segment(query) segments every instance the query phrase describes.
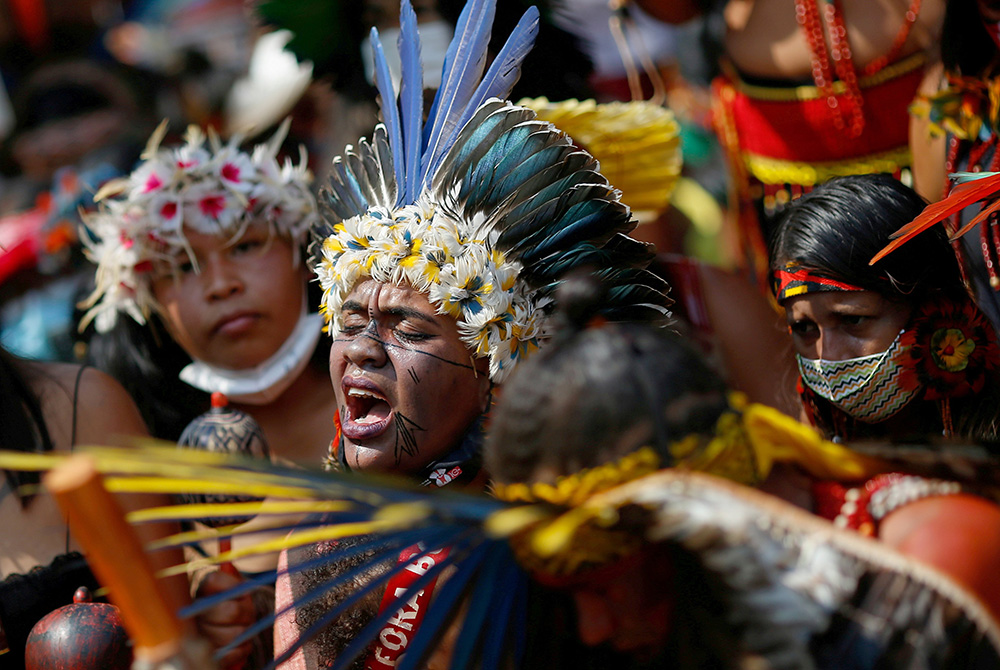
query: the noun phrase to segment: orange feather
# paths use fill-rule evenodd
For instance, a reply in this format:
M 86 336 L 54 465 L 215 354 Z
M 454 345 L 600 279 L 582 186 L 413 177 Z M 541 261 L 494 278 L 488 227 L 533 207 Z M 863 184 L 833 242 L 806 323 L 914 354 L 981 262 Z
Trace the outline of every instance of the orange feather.
M 926 207 L 919 216 L 890 235 L 891 242 L 874 256 L 868 265 L 872 265 L 907 242 L 914 237 L 957 212 L 974 203 L 988 198 L 1000 191 L 1000 173 L 957 184 L 947 197 Z M 963 229 L 962 234 L 969 231 Z

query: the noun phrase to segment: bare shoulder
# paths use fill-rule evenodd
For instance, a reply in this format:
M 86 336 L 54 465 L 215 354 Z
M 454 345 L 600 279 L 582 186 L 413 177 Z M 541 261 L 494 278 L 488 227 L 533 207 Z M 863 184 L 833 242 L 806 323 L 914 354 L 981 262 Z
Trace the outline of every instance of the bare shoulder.
M 922 499 L 902 507 L 886 516 L 880 525 L 879 534 L 882 540 L 908 556 L 934 566 L 968 588 L 1000 619 L 1000 581 L 996 577 L 996 566 L 1000 561 L 1000 506 L 985 499 L 970 495 L 961 494 Z
M 57 449 L 69 449 L 72 443 L 74 411 L 76 416 L 76 443 L 121 443 L 123 436 L 148 436 L 148 431 L 132 398 L 116 380 L 97 369 L 68 363 L 44 362 L 32 362 L 25 365 L 31 383 L 39 398 L 51 437 Z

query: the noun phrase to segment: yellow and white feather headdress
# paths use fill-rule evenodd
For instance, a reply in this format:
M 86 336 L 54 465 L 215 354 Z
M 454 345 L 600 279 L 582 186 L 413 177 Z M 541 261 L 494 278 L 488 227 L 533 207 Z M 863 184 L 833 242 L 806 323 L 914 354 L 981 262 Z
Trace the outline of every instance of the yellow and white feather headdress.
M 609 287 L 605 318 L 668 322 L 667 284 L 645 269 L 652 257 L 652 248 L 626 235 L 636 224 L 619 193 L 599 171 L 597 160 L 551 124 L 537 119 L 534 111 L 504 101 L 519 76 L 519 69 L 537 34 L 538 10 L 529 8 L 487 70 L 485 66 L 495 3 L 475 0 L 466 5 L 445 59 L 442 81 L 424 122 L 422 77 L 416 17 L 409 2 L 402 2 L 400 48 L 402 79 L 397 97 L 376 29 L 372 35 L 383 122 L 376 127 L 371 140 L 363 139 L 335 159 L 326 195 L 329 225 L 318 227 L 313 258 L 324 293 L 323 307 L 333 335 L 341 329 L 341 308 L 349 292 L 364 276 L 386 283 L 406 283 L 426 294 L 439 312 L 456 317 L 462 337 L 475 356 L 489 358 L 491 379 L 500 383 L 544 336 L 552 292 L 567 272 L 587 266 Z

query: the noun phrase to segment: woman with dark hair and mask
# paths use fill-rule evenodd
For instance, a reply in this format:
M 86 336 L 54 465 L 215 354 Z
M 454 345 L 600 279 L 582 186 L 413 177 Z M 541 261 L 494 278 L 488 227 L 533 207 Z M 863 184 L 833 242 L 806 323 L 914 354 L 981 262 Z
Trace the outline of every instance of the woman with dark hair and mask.
M 795 201 L 779 224 L 770 252 L 775 298 L 785 310 L 800 372 L 799 390 L 806 419 L 832 439 L 849 440 L 868 438 L 899 440 L 937 436 L 994 440 L 997 433 L 997 400 L 1000 359 L 994 330 L 966 285 L 945 231 L 938 226 L 917 236 L 895 252 L 870 265 L 870 261 L 890 240 L 890 235 L 919 215 L 926 204 L 911 188 L 884 176 L 861 176 L 836 179 Z

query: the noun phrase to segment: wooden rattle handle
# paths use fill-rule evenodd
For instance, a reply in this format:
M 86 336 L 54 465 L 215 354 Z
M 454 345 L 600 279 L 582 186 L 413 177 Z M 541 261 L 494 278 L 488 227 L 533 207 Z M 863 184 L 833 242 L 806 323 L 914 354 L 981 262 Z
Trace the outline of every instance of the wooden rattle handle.
M 183 634 L 182 625 L 157 581 L 152 566 L 135 533 L 126 520 L 121 506 L 107 490 L 92 458 L 82 453 L 72 456 L 45 475 L 44 484 L 59 504 L 98 581 L 109 590 L 109 598 L 120 610 L 125 627 L 134 643 L 136 659 L 156 662 L 170 658 L 180 651 Z

